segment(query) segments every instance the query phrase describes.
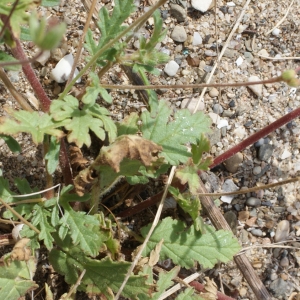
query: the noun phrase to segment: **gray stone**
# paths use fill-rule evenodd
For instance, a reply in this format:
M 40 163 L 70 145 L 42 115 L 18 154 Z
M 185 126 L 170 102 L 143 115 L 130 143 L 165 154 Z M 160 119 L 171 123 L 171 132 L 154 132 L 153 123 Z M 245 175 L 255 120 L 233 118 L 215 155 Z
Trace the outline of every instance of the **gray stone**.
M 214 105 L 213 108 L 213 112 L 217 114 L 222 114 L 223 110 L 223 107 L 219 104 L 218 103 Z
M 236 234 L 237 230 L 238 223 L 236 214 L 232 211 L 227 211 L 224 215 L 224 217 L 226 221 L 230 227 L 234 234 Z
M 247 62 L 250 63 L 251 63 L 254 58 L 252 54 L 249 52 L 244 52 L 244 56 Z
M 238 53 L 234 50 L 230 49 L 227 48 L 224 52 L 223 56 L 229 58 L 234 58 L 237 54 Z
M 211 50 L 205 50 L 205 55 L 208 56 L 213 57 L 217 56 L 217 53 L 215 51 Z
M 171 37 L 174 41 L 179 42 L 185 42 L 187 38 L 187 35 L 185 30 L 183 26 L 176 25 L 171 34 Z
M 270 289 L 273 293 L 273 296 L 276 298 L 283 297 L 285 296 L 288 289 L 288 283 L 281 278 L 277 278 L 279 279 L 275 279 L 270 285 Z
M 216 128 L 212 133 L 208 134 L 207 135 L 208 138 L 210 142 L 211 147 L 212 146 L 218 143 L 219 141 L 220 143 L 221 137 L 221 133 L 220 129 Z
M 243 157 L 242 153 L 239 152 L 237 153 L 228 159 L 224 162 L 225 167 L 228 171 L 232 173 L 236 173 L 240 164 L 241 164 L 243 160 Z
M 179 5 L 175 4 L 171 4 L 170 7 L 170 12 L 173 17 L 175 17 L 178 22 L 184 22 L 186 20 L 187 14 L 185 9 Z
M 283 220 L 279 222 L 276 229 L 275 236 L 274 238 L 275 242 L 279 242 L 284 241 L 288 238 L 290 229 L 290 226 L 289 221 L 285 220 Z
M 247 206 L 256 207 L 260 206 L 261 204 L 261 200 L 257 198 L 253 197 L 251 197 L 247 199 L 246 204 Z
M 280 266 L 284 268 L 287 268 L 289 265 L 289 260 L 287 256 L 283 257 L 280 261 Z
M 261 229 L 253 229 L 252 231 L 251 229 L 251 234 L 255 236 L 262 237 L 263 235 L 263 233 Z
M 266 161 L 272 156 L 274 149 L 274 148 L 272 145 L 268 144 L 264 144 L 259 147 L 258 155 L 258 159 L 263 160 L 261 161 Z
M 256 175 L 260 174 L 262 170 L 260 166 L 257 166 L 253 168 L 253 174 Z

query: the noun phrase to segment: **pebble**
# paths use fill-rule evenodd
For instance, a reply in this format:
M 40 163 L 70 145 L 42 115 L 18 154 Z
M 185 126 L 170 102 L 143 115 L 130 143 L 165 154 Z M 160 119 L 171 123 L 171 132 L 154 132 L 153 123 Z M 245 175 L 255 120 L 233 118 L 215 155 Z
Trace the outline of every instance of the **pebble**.
M 170 12 L 173 17 L 175 17 L 178 22 L 184 22 L 186 20 L 187 14 L 186 10 L 181 6 L 177 4 L 170 4 Z
M 262 50 L 258 51 L 258 55 L 263 56 L 264 56 L 268 57 L 269 55 L 269 54 L 266 49 L 260 49 Z
M 219 104 L 218 103 L 214 105 L 213 108 L 213 112 L 217 114 L 222 114 L 223 110 L 223 107 Z
M 187 39 L 187 34 L 184 27 L 179 25 L 176 25 L 171 34 L 171 37 L 174 41 L 179 42 L 185 42 Z
M 290 226 L 289 222 L 287 220 L 283 220 L 279 222 L 276 229 L 275 236 L 274 238 L 275 242 L 279 242 L 284 241 L 288 238 L 289 234 Z
M 260 206 L 261 204 L 261 200 L 257 198 L 253 197 L 251 197 L 247 199 L 246 204 L 247 206 L 256 207 Z
M 277 298 L 285 296 L 286 292 L 288 288 L 288 283 L 281 278 L 277 278 L 279 279 L 275 279 L 270 285 L 270 289 L 272 290 L 273 294 L 274 297 Z
M 218 55 L 217 54 L 215 51 L 211 50 L 207 50 L 204 52 L 206 56 L 214 57 Z
M 213 1 L 211 0 L 192 0 L 191 3 L 192 7 L 195 9 L 200 11 L 204 13 L 205 12 L 209 9 Z
M 239 152 L 237 153 L 231 157 L 227 159 L 224 163 L 225 168 L 231 173 L 236 173 L 240 164 L 242 163 L 243 159 L 243 154 Z
M 191 113 L 193 113 L 198 103 L 199 100 L 200 99 L 192 97 L 194 98 L 186 98 L 182 100 L 181 104 L 181 108 L 188 108 Z M 205 104 L 203 98 L 200 102 L 197 110 L 200 111 L 206 110 L 205 109 Z
M 230 108 L 235 107 L 235 101 L 233 100 L 232 99 L 229 103 L 229 107 L 232 107 Z M 228 95 L 227 94 L 227 96 L 228 96 Z
M 261 229 L 253 229 L 252 231 L 251 229 L 251 234 L 255 236 L 262 237 L 263 235 L 263 233 Z
M 7 74 L 9 78 L 11 81 L 12 82 L 14 83 L 19 81 L 20 77 L 19 76 L 19 71 L 13 71 L 11 70 L 7 72 Z
M 217 128 L 222 129 L 223 129 L 224 127 L 226 131 L 226 129 L 229 124 L 227 120 L 225 119 L 220 119 L 217 125 Z M 223 134 L 221 129 L 221 131 L 222 136 L 225 136 L 226 132 L 224 133 Z
M 170 60 L 172 61 L 169 61 L 166 65 L 164 69 L 164 71 L 167 75 L 171 77 L 175 76 L 179 68 L 179 66 L 174 60 Z
M 272 35 L 277 36 L 280 34 L 281 30 L 277 28 L 274 28 L 272 32 Z
M 262 95 L 263 84 L 262 86 L 262 84 L 258 84 L 256 85 L 252 85 L 248 86 L 249 89 L 253 91 L 253 93 L 259 97 L 263 96 Z M 260 78 L 257 76 L 251 76 L 248 78 L 248 82 L 251 82 L 260 81 Z
M 210 97 L 211 97 L 213 98 L 218 96 L 219 95 L 219 91 L 215 88 L 213 86 L 209 92 Z M 220 113 L 220 115 L 223 111 L 223 109 L 221 105 L 217 104 L 214 106 L 218 105 L 220 109 L 221 110 L 217 110 L 219 111 L 215 113 Z
M 238 188 L 235 184 L 232 179 L 227 179 L 222 186 L 222 190 L 225 192 L 232 192 L 238 190 Z M 234 195 L 230 196 L 222 196 L 220 200 L 226 203 L 231 203 L 231 202 L 234 197 Z
M 288 257 L 284 256 L 286 257 L 283 257 L 280 261 L 280 266 L 284 268 L 287 268 L 289 265 L 289 261 Z
M 247 121 L 244 125 L 244 127 L 249 128 L 253 125 L 253 122 L 251 120 Z
M 193 37 L 193 46 L 197 46 L 202 44 L 202 38 L 199 33 L 200 32 L 194 32 Z
M 258 159 L 263 160 L 261 161 L 266 161 L 272 156 L 274 149 L 274 148 L 272 145 L 268 144 L 264 144 L 259 147 L 258 155 Z
M 244 56 L 246 61 L 249 63 L 251 63 L 252 62 L 254 58 L 252 54 L 249 52 L 244 52 Z
M 254 146 L 258 148 L 259 147 L 263 145 L 264 143 L 264 139 L 262 138 L 260 139 L 256 142 L 255 141 Z
M 47 62 L 50 57 L 51 53 L 49 50 L 44 50 L 41 55 L 37 58 L 36 57 L 36 61 L 40 63 L 40 64 L 44 66 L 46 62 Z
M 253 168 L 253 174 L 256 175 L 260 174 L 262 170 L 261 167 L 262 166 L 257 166 Z
M 224 52 L 223 56 L 229 58 L 234 58 L 236 55 L 236 51 L 235 51 L 231 49 L 226 49 Z

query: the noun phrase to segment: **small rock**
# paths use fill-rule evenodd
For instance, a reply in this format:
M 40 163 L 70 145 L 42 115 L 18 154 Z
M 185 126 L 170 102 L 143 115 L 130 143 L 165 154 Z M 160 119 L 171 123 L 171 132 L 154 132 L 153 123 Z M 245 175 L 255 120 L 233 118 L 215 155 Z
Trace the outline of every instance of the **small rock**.
M 242 222 L 244 222 L 248 220 L 249 216 L 249 211 L 240 211 L 238 215 L 238 220 Z
M 164 71 L 167 75 L 171 77 L 175 76 L 179 68 L 179 66 L 174 60 L 170 60 L 172 61 L 169 61 L 166 65 L 164 69 Z
M 287 268 L 289 265 L 289 261 L 288 257 L 284 256 L 286 257 L 283 257 L 280 261 L 280 266 L 284 268 Z
M 213 57 L 217 56 L 217 53 L 215 51 L 211 50 L 205 50 L 205 55 L 208 56 Z
M 13 71 L 11 70 L 7 72 L 8 78 L 9 76 L 10 81 L 14 83 L 19 81 L 20 77 L 19 79 L 19 71 Z
M 264 144 L 259 147 L 258 155 L 258 159 L 263 160 L 261 161 L 266 161 L 272 156 L 274 149 L 274 148 L 272 145 L 268 144 Z
M 249 63 L 251 63 L 253 60 L 254 59 L 252 54 L 249 52 L 244 52 L 244 56 L 246 61 Z
M 263 84 L 262 86 L 262 84 L 259 84 L 255 85 L 251 85 L 247 87 L 252 90 L 254 94 L 258 96 L 259 97 L 263 96 L 262 95 Z M 248 78 L 248 82 L 251 82 L 260 81 L 260 78 L 257 76 L 251 76 Z
M 238 190 L 238 188 L 234 183 L 232 179 L 227 179 L 222 186 L 222 190 L 225 192 L 232 192 Z M 221 197 L 221 201 L 228 203 L 232 203 L 231 202 L 234 197 L 234 195 L 232 196 L 223 196 Z
M 170 11 L 171 15 L 175 17 L 178 22 L 184 22 L 186 20 L 187 14 L 185 9 L 179 5 L 175 4 L 171 4 L 170 7 Z
M 232 211 L 227 211 L 224 215 L 224 217 L 226 221 L 230 227 L 234 234 L 236 234 L 237 230 L 238 223 L 236 214 Z
M 198 111 L 202 111 L 205 110 L 205 104 L 203 99 L 200 101 L 199 106 L 198 103 L 199 100 L 200 99 L 192 97 L 194 98 L 186 98 L 182 100 L 181 104 L 181 108 L 187 108 L 189 109 L 191 113 L 193 113 L 197 105 L 198 105 Z
M 264 139 L 262 138 L 260 139 L 256 142 L 255 141 L 254 146 L 258 148 L 259 147 L 263 145 L 264 143 Z
M 274 36 L 278 36 L 280 34 L 281 30 L 277 28 L 274 28 L 272 32 L 272 33 Z
M 283 153 L 282 153 L 280 158 L 282 159 L 282 160 L 287 158 L 291 156 L 292 154 L 289 150 L 285 149 L 284 149 Z
M 228 125 L 229 125 L 227 120 L 225 119 L 220 119 L 217 125 L 217 128 L 221 129 L 225 128 L 226 129 Z M 224 134 L 222 132 L 222 136 L 225 136 L 226 135 L 226 131 Z
M 279 242 L 283 241 L 287 239 L 289 235 L 290 225 L 288 221 L 287 220 L 283 220 L 279 222 L 276 229 L 275 236 L 274 238 L 275 242 Z
M 235 107 L 235 101 L 233 100 L 232 99 L 229 103 L 229 107 L 232 107 L 230 108 Z
M 213 87 L 209 92 L 210 97 L 211 97 L 213 98 L 218 96 L 219 95 L 219 91 L 215 88 Z M 220 110 L 217 111 L 219 112 L 215 112 L 221 114 L 223 111 L 223 109 L 221 105 L 217 104 L 213 107 L 215 107 L 217 105 L 219 106 Z
M 218 124 L 218 123 L 220 119 L 219 115 L 215 113 L 210 112 L 208 115 L 209 115 L 212 120 L 213 125 L 214 124 Z
M 263 235 L 263 233 L 261 229 L 253 229 L 252 231 L 251 229 L 251 234 L 255 236 L 262 237 Z
M 201 45 L 202 43 L 202 38 L 198 32 L 194 32 L 193 39 L 193 46 Z
M 47 62 L 50 57 L 51 53 L 49 50 L 44 50 L 41 55 L 37 58 L 36 57 L 36 61 L 40 63 L 40 64 L 44 66 L 46 62 Z
M 247 121 L 244 125 L 244 127 L 249 128 L 252 126 L 253 122 L 251 120 Z
M 272 272 L 270 276 L 270 280 L 273 281 L 277 279 L 278 278 L 278 274 L 277 276 L 276 272 Z
M 236 51 L 235 51 L 231 49 L 229 49 L 227 48 L 224 52 L 223 56 L 229 58 L 234 58 L 236 55 Z
M 242 163 L 243 159 L 243 154 L 239 152 L 237 153 L 228 159 L 224 162 L 225 167 L 228 171 L 232 173 L 236 173 L 240 164 Z
M 261 204 L 261 200 L 254 197 L 251 197 L 247 199 L 246 204 L 247 206 L 256 207 L 260 206 Z
M 236 65 L 239 67 L 243 62 L 243 59 L 240 55 L 236 61 Z
M 187 38 L 187 35 L 185 30 L 183 26 L 176 25 L 174 29 L 172 33 L 171 32 L 171 37 L 174 41 L 179 42 L 185 42 Z
M 260 174 L 262 169 L 261 168 L 260 166 L 257 166 L 253 168 L 253 174 L 256 175 Z
M 191 3 L 192 7 L 195 9 L 200 11 L 204 13 L 205 12 L 210 8 L 213 2 L 212 0 L 192 0 Z
M 214 105 L 213 108 L 213 112 L 217 114 L 222 114 L 223 110 L 223 107 L 219 104 L 218 103 Z
M 286 292 L 288 288 L 288 283 L 281 278 L 279 278 L 275 280 L 270 284 L 270 288 L 273 293 L 273 295 L 276 299 L 277 298 L 285 296 Z
M 259 51 L 258 50 L 258 55 L 268 57 L 269 55 L 270 54 L 266 51 L 268 50 L 262 49 Z

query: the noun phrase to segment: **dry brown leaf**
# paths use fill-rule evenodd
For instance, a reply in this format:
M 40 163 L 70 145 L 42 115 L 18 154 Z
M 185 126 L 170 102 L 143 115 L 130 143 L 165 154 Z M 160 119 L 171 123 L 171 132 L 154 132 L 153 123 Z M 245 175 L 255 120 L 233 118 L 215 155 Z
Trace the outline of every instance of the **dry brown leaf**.
M 94 173 L 94 170 L 90 168 L 89 168 L 82 170 L 74 179 L 74 185 L 76 192 L 79 196 L 83 196 L 85 193 L 86 186 L 93 183 L 96 177 Z
M 201 293 L 201 297 L 208 300 L 214 300 L 218 299 L 217 292 L 217 287 L 214 281 L 207 277 L 205 277 L 206 282 L 205 287 L 206 292 L 205 293 Z
M 94 165 L 109 165 L 118 173 L 120 170 L 120 165 L 121 161 L 125 158 L 140 160 L 145 166 L 149 166 L 158 159 L 157 154 L 162 151 L 162 147 L 150 141 L 138 136 L 134 135 L 122 135 L 112 144 L 110 146 L 102 148 L 100 154 L 96 160 Z
M 152 267 L 157 264 L 157 263 L 159 260 L 159 254 L 161 250 L 162 245 L 164 240 L 162 239 L 155 247 L 151 252 L 150 255 L 149 262 L 149 266 Z
M 31 255 L 31 250 L 27 245 L 30 240 L 31 239 L 25 238 L 22 239 L 16 243 L 11 253 L 11 259 L 14 260 L 24 261 L 28 261 Z

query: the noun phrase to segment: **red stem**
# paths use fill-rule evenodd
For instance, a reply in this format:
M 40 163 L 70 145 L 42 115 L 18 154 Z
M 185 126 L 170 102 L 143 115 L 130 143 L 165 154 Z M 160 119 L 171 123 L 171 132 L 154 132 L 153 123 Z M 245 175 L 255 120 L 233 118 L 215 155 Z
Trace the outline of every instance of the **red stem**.
M 296 118 L 300 116 L 300 108 L 298 108 L 293 111 L 285 115 L 279 119 L 264 128 L 247 138 L 243 141 L 214 159 L 213 163 L 209 166 L 209 168 L 213 168 L 240 151 L 251 145 L 260 139 L 266 136 L 272 132 L 277 129 Z
M 25 63 L 22 65 L 22 69 L 24 73 L 31 85 L 37 97 L 41 104 L 43 112 L 48 112 L 50 108 L 51 102 L 50 98 L 48 97 L 43 88 L 33 69 L 29 63 Z M 28 59 L 25 53 L 19 40 L 15 38 L 16 47 L 15 48 L 11 48 L 12 53 L 16 59 L 17 59 L 21 61 L 27 61 Z

